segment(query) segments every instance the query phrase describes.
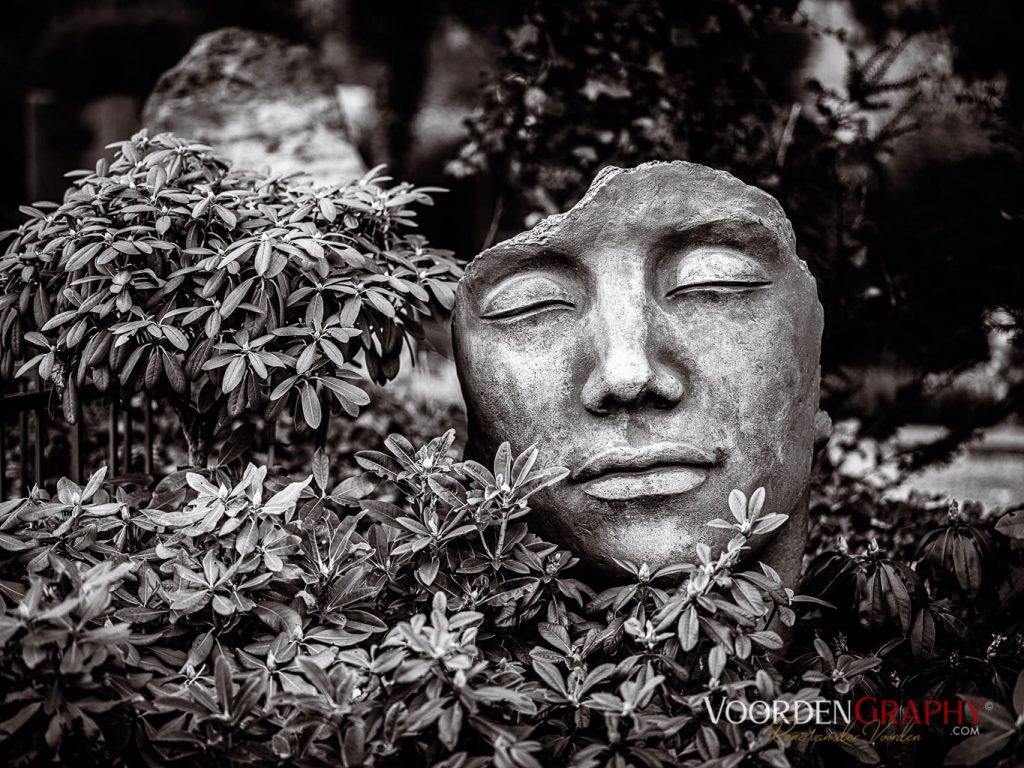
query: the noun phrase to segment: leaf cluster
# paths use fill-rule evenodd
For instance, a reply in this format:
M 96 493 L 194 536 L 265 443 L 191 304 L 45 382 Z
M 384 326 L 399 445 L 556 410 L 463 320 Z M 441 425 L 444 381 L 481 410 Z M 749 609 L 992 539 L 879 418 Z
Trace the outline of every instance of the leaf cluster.
M 270 420 L 289 409 L 298 423 L 316 430 L 326 424 L 331 413 L 354 414 L 370 400 L 358 381 L 386 382 L 397 374 L 401 353 L 422 331 L 423 320 L 445 313 L 453 305 L 453 283 L 460 271 L 448 253 L 428 248 L 423 237 L 412 233 L 417 206 L 430 204 L 432 190 L 403 183 L 391 186 L 378 168 L 347 184 L 315 188 L 298 176 L 274 176 L 231 168 L 209 148 L 166 133 L 152 137 L 143 132 L 119 144 L 114 162 L 99 161 L 94 172 L 76 172 L 63 202 L 22 207 L 27 221 L 5 234 L 6 250 L 0 262 L 0 380 L 35 372 L 54 388 L 69 422 L 77 419 L 81 391 L 88 386 L 124 401 L 142 389 L 170 402 L 186 422 L 185 437 L 192 440 L 197 419 L 214 426 L 231 418 L 262 411 Z
M 40 490 L 0 507 L 0 573 L 2 577 L 0 749 L 9 759 L 42 762 L 79 753 L 86 738 L 90 755 L 126 762 L 388 765 L 409 762 L 449 765 L 534 766 L 549 758 L 581 764 L 698 764 L 726 752 L 784 760 L 766 735 L 752 742 L 736 727 L 693 740 L 706 726 L 699 694 L 730 697 L 778 687 L 770 658 L 784 646 L 771 621 L 793 624 L 795 599 L 768 565 L 745 571 L 739 561 L 749 536 L 783 521 L 759 516 L 764 494 L 733 493 L 729 505 L 739 531 L 726 552 L 714 554 L 701 545 L 693 562 L 658 568 L 623 562 L 623 585 L 597 592 L 568 574 L 577 558 L 528 531 L 532 494 L 564 478 L 565 469 L 538 467 L 536 448 L 515 457 L 505 444 L 490 465 L 453 460 L 451 432 L 418 448 L 397 434 L 387 439 L 384 452 L 361 452 L 358 463 L 386 483 L 371 497 L 364 479 L 351 478 L 331 487 L 329 460 L 318 452 L 309 478 L 293 483 L 251 465 L 233 478 L 227 464 L 203 472 L 179 471 L 149 491 L 107 490 L 101 470 L 83 487 L 62 480 L 55 498 Z

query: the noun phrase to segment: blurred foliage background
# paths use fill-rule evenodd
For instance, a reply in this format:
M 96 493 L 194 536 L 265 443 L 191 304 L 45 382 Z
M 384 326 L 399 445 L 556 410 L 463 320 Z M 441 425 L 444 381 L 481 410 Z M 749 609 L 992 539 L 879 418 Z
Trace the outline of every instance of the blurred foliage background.
M 824 401 L 835 419 L 857 419 L 858 435 L 884 441 L 909 422 L 942 426 L 902 461 L 912 469 L 945 459 L 980 429 L 1019 422 L 1024 402 L 1020 328 L 1024 315 L 1024 189 L 1022 183 L 1024 64 L 1016 38 L 1024 10 L 1015 0 L 982 0 L 968 5 L 950 0 L 698 0 L 684 4 L 651 0 L 524 0 L 487 4 L 456 0 L 356 2 L 352 0 L 52 1 L 11 6 L 0 34 L 0 99 L 13 107 L 0 127 L 5 183 L 0 190 L 0 227 L 16 224 L 18 203 L 60 196 L 65 169 L 91 166 L 107 142 L 127 136 L 137 127 L 141 106 L 160 74 L 178 62 L 199 34 L 228 25 L 265 31 L 308 44 L 336 77 L 354 141 L 368 166 L 386 162 L 395 177 L 451 190 L 421 223 L 431 243 L 468 260 L 482 247 L 575 202 L 601 166 L 679 157 L 725 169 L 777 195 L 793 220 L 801 253 L 817 279 L 826 314 Z M 394 395 L 405 415 L 456 411 L 458 396 L 439 357 L 425 361 L 437 389 L 414 384 Z M 445 329 L 437 328 L 432 345 L 444 352 Z

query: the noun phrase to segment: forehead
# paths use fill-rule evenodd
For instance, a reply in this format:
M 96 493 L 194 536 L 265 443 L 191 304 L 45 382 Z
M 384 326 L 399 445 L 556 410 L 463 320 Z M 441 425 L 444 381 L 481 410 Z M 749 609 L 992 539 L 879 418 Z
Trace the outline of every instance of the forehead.
M 547 218 L 534 228 L 481 253 L 469 266 L 462 284 L 463 291 L 477 280 L 489 281 L 520 270 L 541 266 L 554 254 L 561 261 L 585 263 L 604 250 L 620 251 L 622 246 L 647 251 L 661 244 L 676 245 L 724 244 L 742 247 L 749 244 L 754 255 L 796 259 L 792 227 L 775 198 L 723 172 L 683 162 L 647 164 L 631 170 L 607 169 L 598 176 L 582 200 L 569 212 Z

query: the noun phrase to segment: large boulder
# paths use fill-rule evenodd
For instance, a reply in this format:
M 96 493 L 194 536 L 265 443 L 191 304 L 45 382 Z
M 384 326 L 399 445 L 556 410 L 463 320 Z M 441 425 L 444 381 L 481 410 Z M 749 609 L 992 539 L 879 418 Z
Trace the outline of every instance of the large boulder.
M 334 80 L 307 47 L 270 35 L 237 28 L 226 28 L 201 36 L 179 63 L 160 77 L 143 110 L 143 125 L 153 133 L 168 131 L 212 146 L 240 167 L 271 171 L 275 173 L 301 171 L 320 184 L 342 183 L 362 175 L 366 167 L 349 138 Z

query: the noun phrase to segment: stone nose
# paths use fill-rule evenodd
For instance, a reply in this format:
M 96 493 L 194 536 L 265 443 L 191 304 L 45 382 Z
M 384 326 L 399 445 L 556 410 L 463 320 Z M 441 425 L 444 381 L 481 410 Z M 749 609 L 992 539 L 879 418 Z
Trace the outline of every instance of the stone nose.
M 666 410 L 676 407 L 683 395 L 683 379 L 680 372 L 675 371 L 663 361 L 660 351 L 662 345 L 655 315 L 644 298 L 623 292 L 617 301 L 612 301 L 598 311 L 591 326 L 594 363 L 582 390 L 583 405 L 591 413 L 603 416 L 617 411 L 650 408 Z

